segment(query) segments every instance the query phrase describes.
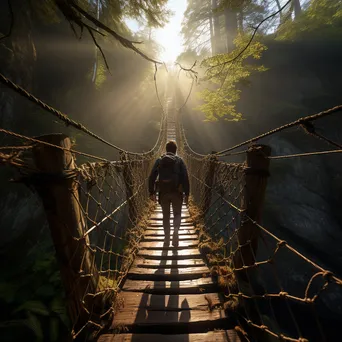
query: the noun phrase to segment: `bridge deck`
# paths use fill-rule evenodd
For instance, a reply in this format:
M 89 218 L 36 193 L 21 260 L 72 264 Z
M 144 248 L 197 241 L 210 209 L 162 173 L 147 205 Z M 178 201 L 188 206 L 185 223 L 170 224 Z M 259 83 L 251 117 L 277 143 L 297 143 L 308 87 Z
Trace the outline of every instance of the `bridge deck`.
M 157 207 L 151 217 L 137 256 L 129 272 L 121 293 L 124 300 L 124 307 L 115 315 L 111 328 L 114 333 L 101 335 L 98 342 L 126 342 L 130 341 L 169 342 L 197 342 L 212 341 L 221 342 L 225 341 L 234 342 L 241 342 L 234 329 L 234 325 L 222 309 L 222 301 L 217 292 L 216 284 L 212 281 L 209 270 L 203 260 L 198 248 L 198 240 L 187 209 L 183 206 L 182 213 L 182 223 L 179 232 L 179 244 L 177 248 L 164 242 L 161 207 Z M 171 235 L 173 230 L 171 226 Z

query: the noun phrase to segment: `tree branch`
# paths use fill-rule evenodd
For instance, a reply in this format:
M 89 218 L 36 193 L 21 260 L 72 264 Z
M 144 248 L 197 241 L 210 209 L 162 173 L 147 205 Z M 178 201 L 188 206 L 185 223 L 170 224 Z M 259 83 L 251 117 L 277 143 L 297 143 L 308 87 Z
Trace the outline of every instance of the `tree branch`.
M 252 35 L 249 41 L 243 49 L 233 58 L 227 61 L 209 67 L 206 71 L 206 73 L 207 73 L 213 69 L 216 68 L 220 66 L 224 67 L 224 66 L 233 62 L 239 58 L 249 47 L 254 39 L 255 36 L 260 27 L 264 22 L 277 15 L 278 14 L 292 2 L 292 0 L 288 0 L 279 10 L 273 13 L 265 18 L 255 27 Z M 216 74 L 210 77 L 211 78 L 216 76 L 220 73 L 216 73 Z M 222 68 L 221 71 L 219 72 L 222 72 Z
M 134 51 L 146 60 L 151 62 L 153 63 L 162 64 L 162 62 L 155 60 L 154 59 L 149 57 L 133 45 L 138 44 L 142 43 L 140 42 L 131 41 L 123 37 L 88 13 L 74 2 L 73 0 L 70 0 L 68 5 L 71 6 L 72 9 L 77 11 L 77 14 L 82 16 L 94 24 L 99 28 L 105 31 L 115 38 L 123 46 Z M 61 1 L 64 2 L 67 0 L 55 0 L 57 1 L 57 3 Z M 84 26 L 84 24 L 81 18 L 82 25 L 83 24 Z

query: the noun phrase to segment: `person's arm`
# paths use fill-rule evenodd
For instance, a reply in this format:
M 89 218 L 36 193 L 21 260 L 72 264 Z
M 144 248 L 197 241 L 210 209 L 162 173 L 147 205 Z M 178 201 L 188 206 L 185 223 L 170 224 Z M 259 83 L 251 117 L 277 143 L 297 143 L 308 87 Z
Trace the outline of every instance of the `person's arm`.
M 157 178 L 158 174 L 159 159 L 157 159 L 153 167 L 149 177 L 149 193 L 150 195 L 154 195 L 155 193 L 155 182 Z

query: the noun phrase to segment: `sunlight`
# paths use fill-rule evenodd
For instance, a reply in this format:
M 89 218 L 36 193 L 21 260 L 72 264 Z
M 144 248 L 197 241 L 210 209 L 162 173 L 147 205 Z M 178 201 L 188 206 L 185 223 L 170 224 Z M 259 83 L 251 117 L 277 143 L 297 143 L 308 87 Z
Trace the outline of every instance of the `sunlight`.
M 155 40 L 160 46 L 160 52 L 158 58 L 162 61 L 168 63 L 174 63 L 179 55 L 183 52 L 183 43 L 182 38 L 180 33 L 183 16 L 187 4 L 186 0 L 168 0 L 168 7 L 173 13 L 168 22 L 163 28 L 155 29 L 152 32 L 152 36 Z M 136 21 L 127 18 L 126 23 L 131 30 L 136 32 L 140 28 Z

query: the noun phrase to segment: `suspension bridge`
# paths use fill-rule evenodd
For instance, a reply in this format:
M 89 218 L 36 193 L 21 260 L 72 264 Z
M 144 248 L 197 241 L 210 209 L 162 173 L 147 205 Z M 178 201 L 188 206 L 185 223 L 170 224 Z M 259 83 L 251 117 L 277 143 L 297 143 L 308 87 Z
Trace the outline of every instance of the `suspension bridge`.
M 23 143 L 0 148 L 0 163 L 20 170 L 20 181 L 34 189 L 40 198 L 45 211 L 55 248 L 66 296 L 66 304 L 72 324 L 71 338 L 77 340 L 95 340 L 100 342 L 137 341 L 248 341 L 333 341 L 331 327 L 322 313 L 322 306 L 333 291 L 341 293 L 342 281 L 337 275 L 314 262 L 262 224 L 262 210 L 271 159 L 301 157 L 305 155 L 272 156 L 270 147 L 256 143 L 263 137 L 298 125 L 307 133 L 333 146 L 333 150 L 305 154 L 310 155 L 342 152 L 342 146 L 315 132 L 313 122 L 340 111 L 342 106 L 298 120 L 228 149 L 207 155 L 198 154 L 189 146 L 182 122 L 174 81 L 170 81 L 163 103 L 164 108 L 157 142 L 149 152 L 133 153 L 117 147 L 38 99 L 0 74 L 0 81 L 65 122 L 119 151 L 119 158 L 113 161 L 74 150 L 69 137 L 62 134 L 54 134 L 38 137 L 29 137 L 0 128 L 0 132 Z M 191 199 L 188 206 L 183 205 L 181 226 L 178 236 L 178 246 L 174 247 L 164 240 L 161 207 L 149 200 L 147 180 L 155 159 L 163 154 L 166 140 L 177 140 L 180 155 L 187 165 L 191 187 Z M 302 288 L 292 294 L 283 283 L 282 260 L 289 259 L 307 267 Z M 97 160 L 77 166 L 74 155 L 80 155 Z M 244 156 L 245 162 L 229 163 L 222 158 L 232 155 Z M 234 151 L 246 145 L 246 150 Z

